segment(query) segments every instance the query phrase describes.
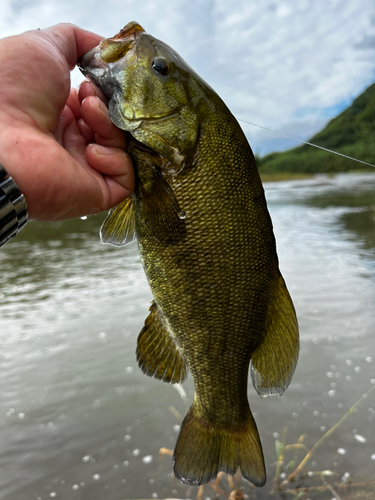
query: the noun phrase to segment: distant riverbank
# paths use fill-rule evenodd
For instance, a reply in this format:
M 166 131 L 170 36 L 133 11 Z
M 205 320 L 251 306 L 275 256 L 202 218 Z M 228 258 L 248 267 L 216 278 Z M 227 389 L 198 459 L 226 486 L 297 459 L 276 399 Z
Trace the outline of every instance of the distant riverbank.
M 264 174 L 260 172 L 260 175 L 262 182 L 271 182 L 286 181 L 291 180 L 310 179 L 314 177 L 314 175 L 312 174 L 296 173 L 264 173 Z

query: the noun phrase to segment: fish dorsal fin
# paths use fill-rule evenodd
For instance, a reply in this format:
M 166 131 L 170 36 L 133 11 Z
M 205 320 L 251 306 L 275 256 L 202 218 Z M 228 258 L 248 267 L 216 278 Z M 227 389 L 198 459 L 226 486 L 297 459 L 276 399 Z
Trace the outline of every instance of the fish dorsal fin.
M 152 175 L 152 187 L 147 191 L 141 186 L 139 195 L 140 203 L 140 219 L 142 219 L 149 233 L 162 243 L 177 243 L 186 236 L 185 214 L 180 207 L 173 190 L 162 174 L 157 168 L 153 168 Z
M 131 196 L 112 209 L 110 211 L 107 217 L 101 227 L 100 232 L 101 241 L 115 246 L 122 246 L 127 244 L 134 240 L 136 236 L 135 231 L 135 221 L 133 204 Z
M 160 311 L 154 301 L 150 308 L 150 314 L 146 319 L 145 324 L 138 337 L 136 354 L 139 366 L 146 375 L 152 376 L 165 382 L 174 383 L 181 383 L 187 376 L 187 367 L 184 359 L 182 355 L 179 351 L 171 335 Z
M 289 385 L 297 363 L 299 348 L 299 337 L 297 320 L 293 304 L 283 278 L 279 275 L 277 287 L 274 297 L 272 297 L 267 315 L 265 336 L 259 347 L 253 352 L 251 360 L 251 375 L 253 384 L 259 395 L 263 397 L 271 395 L 281 395 Z

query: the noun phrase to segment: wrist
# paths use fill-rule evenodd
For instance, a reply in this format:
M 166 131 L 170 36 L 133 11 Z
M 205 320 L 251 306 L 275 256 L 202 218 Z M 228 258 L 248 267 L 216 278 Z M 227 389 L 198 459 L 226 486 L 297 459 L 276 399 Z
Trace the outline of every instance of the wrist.
M 8 174 L 0 162 L 0 247 L 16 235 L 26 223 L 28 218 L 27 205 L 24 195 L 20 191 L 17 185 L 12 178 Z

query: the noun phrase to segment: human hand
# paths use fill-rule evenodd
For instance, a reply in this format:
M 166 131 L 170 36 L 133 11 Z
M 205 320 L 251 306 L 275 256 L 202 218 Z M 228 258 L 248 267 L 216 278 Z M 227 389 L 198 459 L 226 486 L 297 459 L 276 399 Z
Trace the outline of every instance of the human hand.
M 58 220 L 97 213 L 112 207 L 131 194 L 134 187 L 134 173 L 130 159 L 124 150 L 126 144 L 125 133 L 113 125 L 104 104 L 105 98 L 88 82 L 84 82 L 78 91 L 70 88 L 70 71 L 82 55 L 100 42 L 101 37 L 72 25 L 61 24 L 47 29 L 27 32 L 21 35 L 0 40 L 0 63 L 2 70 L 2 84 L 0 88 L 0 161 L 18 185 L 27 200 L 30 219 L 39 220 Z

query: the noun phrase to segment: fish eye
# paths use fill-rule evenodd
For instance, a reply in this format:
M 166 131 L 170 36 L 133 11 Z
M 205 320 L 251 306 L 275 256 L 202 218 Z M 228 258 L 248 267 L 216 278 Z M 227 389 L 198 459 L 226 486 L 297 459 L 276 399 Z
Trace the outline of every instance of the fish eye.
M 159 74 L 164 75 L 166 75 L 169 71 L 169 66 L 167 62 L 163 59 L 159 58 L 152 60 L 151 65 L 152 69 Z

